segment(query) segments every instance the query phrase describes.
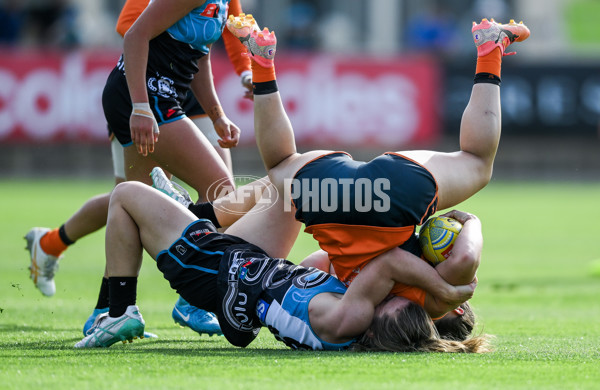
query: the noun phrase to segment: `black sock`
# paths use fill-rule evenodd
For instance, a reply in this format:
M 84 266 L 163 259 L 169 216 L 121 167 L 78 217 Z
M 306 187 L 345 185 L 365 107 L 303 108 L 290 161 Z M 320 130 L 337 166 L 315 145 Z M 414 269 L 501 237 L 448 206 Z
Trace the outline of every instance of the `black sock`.
M 263 82 L 253 82 L 253 94 L 257 95 L 261 95 L 273 93 L 278 91 L 278 87 L 275 79 L 271 81 Z
M 213 204 L 210 202 L 204 202 L 196 204 L 191 204 L 187 207 L 191 212 L 199 218 L 203 218 L 209 220 L 214 224 L 216 228 L 220 228 L 221 226 L 215 214 Z
M 109 306 L 109 279 L 104 277 L 103 276 L 101 285 L 97 303 L 95 309 L 101 309 L 108 308 Z
M 109 277 L 110 306 L 109 313 L 109 317 L 119 317 L 124 314 L 128 306 L 135 305 L 136 301 L 137 277 Z
M 482 72 L 483 73 L 477 73 L 474 78 L 474 84 L 483 83 L 489 83 L 494 84 L 499 86 L 501 85 L 501 81 L 500 77 L 497 76 L 490 73 L 486 73 Z
M 67 235 L 64 228 L 64 224 L 59 227 L 59 231 L 58 231 L 60 239 L 62 240 L 64 244 L 68 246 L 73 244 L 76 241 L 72 241 Z

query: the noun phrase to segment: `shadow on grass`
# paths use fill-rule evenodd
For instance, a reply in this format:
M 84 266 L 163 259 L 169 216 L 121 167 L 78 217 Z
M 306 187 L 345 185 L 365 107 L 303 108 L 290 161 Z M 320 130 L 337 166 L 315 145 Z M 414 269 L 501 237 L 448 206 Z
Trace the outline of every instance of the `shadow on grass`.
M 74 328 L 63 328 L 65 329 L 58 328 L 54 328 L 35 326 L 26 325 L 10 324 L 0 324 L 0 332 L 4 333 L 9 332 L 31 333 L 50 332 L 72 332 Z
M 156 339 L 136 340 L 130 344 L 117 343 L 109 348 L 75 349 L 74 344 L 82 339 L 78 337 L 60 340 L 36 341 L 21 342 L 17 341 L 12 343 L 0 342 L 0 350 L 6 351 L 0 355 L 4 357 L 46 358 L 53 355 L 64 357 L 71 354 L 67 353 L 72 351 L 72 355 L 99 356 L 116 355 L 161 355 L 189 357 L 194 356 L 208 357 L 235 358 L 242 356 L 250 357 L 255 356 L 283 359 L 297 359 L 303 356 L 314 358 L 315 354 L 340 354 L 334 351 L 295 351 L 284 347 L 278 348 L 239 348 L 228 345 L 223 337 L 215 338 L 203 338 L 196 341 L 175 339 Z M 17 353 L 10 353 L 10 349 L 20 351 Z

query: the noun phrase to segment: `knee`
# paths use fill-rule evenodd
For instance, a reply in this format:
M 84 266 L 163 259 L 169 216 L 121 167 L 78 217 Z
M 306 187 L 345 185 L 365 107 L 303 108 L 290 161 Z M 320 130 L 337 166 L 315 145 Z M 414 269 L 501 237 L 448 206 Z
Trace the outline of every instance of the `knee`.
M 150 187 L 140 182 L 134 181 L 128 181 L 117 184 L 111 193 L 109 206 L 116 204 L 122 204 L 126 199 L 130 199 L 136 195 L 136 193 Z
M 268 170 L 268 176 L 271 183 L 273 185 L 277 188 L 278 191 L 284 191 L 289 188 L 294 175 L 297 169 L 302 168 L 296 166 L 296 160 L 302 155 L 295 153 L 282 161 L 276 166 Z

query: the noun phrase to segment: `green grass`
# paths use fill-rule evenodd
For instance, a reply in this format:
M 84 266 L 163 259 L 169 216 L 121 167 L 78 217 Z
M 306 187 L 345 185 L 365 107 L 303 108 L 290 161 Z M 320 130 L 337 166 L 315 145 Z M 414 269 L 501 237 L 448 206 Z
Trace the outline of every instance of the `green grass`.
M 282 389 L 286 388 L 341 389 L 453 388 L 468 389 L 592 389 L 600 387 L 600 250 L 598 235 L 600 184 L 505 183 L 495 181 L 459 208 L 478 214 L 483 223 L 485 242 L 482 262 L 478 275 L 480 283 L 472 301 L 480 321 L 479 331 L 495 335 L 495 353 L 483 355 L 299 352 L 288 350 L 264 329 L 256 341 L 244 350 L 232 347 L 221 337 L 200 336 L 173 324 L 170 315 L 176 296 L 149 257 L 145 260 L 139 282 L 138 303 L 145 317 L 148 330 L 159 335 L 159 340 L 145 340 L 101 350 L 74 350 L 73 345 L 82 337 L 81 327 L 94 306 L 103 269 L 103 231 L 87 236 L 67 251 L 56 278 L 57 294 L 52 298 L 42 297 L 28 278 L 28 261 L 22 236 L 33 226 L 58 226 L 90 196 L 111 188 L 111 181 L 0 181 L 0 235 L 4 255 L 0 267 L 0 389 L 139 388 Z M 302 235 L 290 257 L 296 262 L 317 247 L 309 237 Z
M 596 0 L 572 0 L 564 4 L 565 23 L 568 37 L 572 43 L 585 47 L 591 45 L 598 46 L 600 43 L 600 25 L 597 21 L 597 18 L 600 13 L 600 3 Z

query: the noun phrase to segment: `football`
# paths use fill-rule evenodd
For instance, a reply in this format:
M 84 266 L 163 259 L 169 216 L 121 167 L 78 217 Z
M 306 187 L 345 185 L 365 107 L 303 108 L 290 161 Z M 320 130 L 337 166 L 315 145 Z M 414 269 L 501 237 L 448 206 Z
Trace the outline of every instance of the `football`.
M 423 224 L 419 231 L 419 243 L 425 259 L 435 266 L 448 258 L 452 250 L 455 241 L 462 228 L 462 224 L 456 220 L 448 217 L 439 216 L 430 218 Z

